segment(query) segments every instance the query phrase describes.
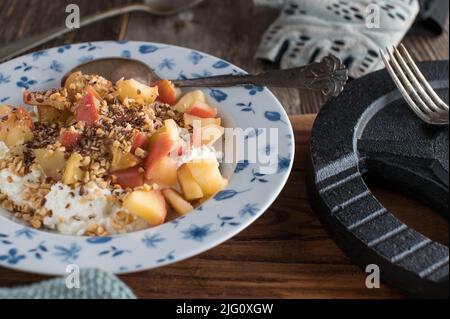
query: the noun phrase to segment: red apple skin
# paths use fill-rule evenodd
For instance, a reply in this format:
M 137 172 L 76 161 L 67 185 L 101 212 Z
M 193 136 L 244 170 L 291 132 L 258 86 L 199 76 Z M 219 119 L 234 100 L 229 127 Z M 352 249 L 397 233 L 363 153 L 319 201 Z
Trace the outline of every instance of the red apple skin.
M 181 156 L 186 154 L 190 151 L 191 147 L 191 143 L 182 139 L 179 139 L 175 144 L 175 146 L 172 151 L 170 155 L 173 156 Z
M 79 102 L 76 112 L 76 120 L 85 122 L 87 125 L 91 125 L 96 124 L 99 120 L 99 116 L 98 112 L 96 108 L 96 100 L 93 94 L 92 93 L 88 93 L 83 96 Z
M 160 80 L 155 83 L 155 85 L 159 87 L 158 88 L 159 95 L 157 99 L 157 101 L 171 105 L 172 105 L 176 104 L 177 100 L 177 95 L 175 87 L 169 80 Z
M 63 130 L 61 133 L 59 140 L 62 145 L 67 149 L 65 150 L 71 150 L 79 141 L 81 137 L 81 135 L 79 133 L 66 130 Z
M 17 114 L 16 112 L 18 119 L 19 119 L 25 123 L 31 129 L 33 129 L 34 125 L 33 124 L 32 118 L 28 111 L 21 105 L 19 105 L 17 109 Z
M 160 133 L 158 137 L 153 144 L 150 149 L 147 157 L 145 160 L 145 164 L 146 178 L 149 179 L 151 178 L 151 173 L 154 168 L 159 160 L 160 160 L 171 152 L 175 145 L 175 140 L 171 139 L 169 133 Z
M 142 172 L 141 171 L 139 166 L 135 166 L 137 167 L 134 167 L 123 170 L 112 172 L 111 174 L 116 177 L 117 184 L 118 184 L 123 188 L 130 188 L 132 189 L 143 185 L 145 180 L 144 179 L 144 173 Z
M 28 97 L 28 91 L 25 89 L 23 89 L 22 94 L 23 101 L 25 104 L 29 104 L 30 101 L 29 101 L 27 97 Z
M 137 148 L 142 148 L 140 149 L 146 150 L 148 147 L 149 143 L 149 139 L 147 135 L 144 133 L 140 132 L 135 135 L 131 149 L 131 153 L 135 154 L 134 153 Z
M 191 137 L 191 143 L 192 147 L 197 148 L 202 146 L 202 128 L 197 126 L 193 128 L 193 131 Z
M 177 155 L 180 156 L 187 154 L 190 150 L 191 146 L 190 143 L 184 142 L 186 143 L 179 143 L 177 147 Z
M 191 107 L 187 113 L 191 115 L 196 116 L 202 118 L 213 118 L 217 116 L 217 112 L 218 112 L 216 108 L 213 108 L 206 104 L 205 103 L 197 102 Z

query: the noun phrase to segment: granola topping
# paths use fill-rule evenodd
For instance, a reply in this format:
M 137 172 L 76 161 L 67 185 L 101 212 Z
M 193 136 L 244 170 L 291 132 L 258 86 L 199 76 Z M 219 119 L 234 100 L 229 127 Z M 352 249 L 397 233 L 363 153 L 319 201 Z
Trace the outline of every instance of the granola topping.
M 132 79 L 128 80 L 122 79 L 115 84 L 97 75 L 86 75 L 76 71 L 68 76 L 63 87 L 42 92 L 23 92 L 24 103 L 35 108 L 35 114 L 20 106 L 16 108 L 6 105 L 0 105 L 0 204 L 17 218 L 29 223 L 30 227 L 51 229 L 65 234 L 98 236 L 131 231 L 157 225 L 167 220 L 167 207 L 171 207 L 177 214 L 185 214 L 194 208 L 191 203 L 206 199 L 225 186 L 226 182 L 220 174 L 212 145 L 221 135 L 220 119 L 216 118 L 217 110 L 207 105 L 205 97 L 201 91 L 195 91 L 178 100 L 179 92 L 169 81 L 163 80 L 150 87 Z M 192 120 L 204 118 L 219 129 L 219 134 L 200 138 L 202 145 L 192 146 Z M 194 160 L 214 162 L 212 166 L 207 163 L 192 164 L 193 175 L 187 172 L 190 168 L 183 164 Z M 198 184 L 196 192 L 183 186 Z M 211 179 L 211 186 L 202 180 Z

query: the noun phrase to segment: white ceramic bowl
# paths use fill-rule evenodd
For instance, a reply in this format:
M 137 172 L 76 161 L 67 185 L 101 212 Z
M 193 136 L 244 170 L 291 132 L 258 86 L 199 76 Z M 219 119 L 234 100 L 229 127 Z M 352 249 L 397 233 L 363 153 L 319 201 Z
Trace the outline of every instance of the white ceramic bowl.
M 248 86 L 223 89 L 203 89 L 211 104 L 219 108 L 219 115 L 225 119 L 225 123 L 234 127 L 251 128 L 245 140 L 249 142 L 256 138 L 259 152 L 279 152 L 275 173 L 266 175 L 259 173 L 260 164 L 250 163 L 245 158 L 233 166 L 228 187 L 188 215 L 157 227 L 123 235 L 93 238 L 68 236 L 34 229 L 12 219 L 9 213 L 0 207 L 0 265 L 23 271 L 46 274 L 64 274 L 68 264 L 76 264 L 80 267 L 94 267 L 117 273 L 127 273 L 166 265 L 201 253 L 225 241 L 244 229 L 262 214 L 278 196 L 290 173 L 294 155 L 294 135 L 288 118 L 282 106 L 268 89 L 256 86 Z M 98 58 L 123 56 L 140 60 L 154 68 L 161 77 L 171 79 L 244 72 L 227 62 L 204 53 L 169 45 L 143 42 L 93 42 L 65 46 L 37 52 L 17 58 L 0 65 L 0 103 L 15 105 L 21 104 L 22 87 L 32 91 L 58 87 L 62 75 L 80 63 Z M 278 138 L 275 143 L 269 143 L 261 132 L 271 128 L 277 128 Z

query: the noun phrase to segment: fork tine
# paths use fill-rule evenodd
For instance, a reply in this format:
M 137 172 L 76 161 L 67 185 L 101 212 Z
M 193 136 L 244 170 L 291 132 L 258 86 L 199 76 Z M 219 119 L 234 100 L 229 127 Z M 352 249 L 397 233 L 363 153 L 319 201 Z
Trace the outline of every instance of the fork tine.
M 439 107 L 447 111 L 448 113 L 449 107 L 436 93 L 417 66 L 406 48 L 402 43 L 400 47 L 408 62 L 416 76 L 420 81 L 422 85 L 426 90 Z
M 428 107 L 418 93 L 401 67 L 396 57 L 388 47 L 387 49 L 391 64 L 395 72 L 404 86 L 408 94 L 412 96 L 412 98 L 416 103 L 422 112 L 429 116 L 431 112 L 430 108 Z
M 400 66 L 395 56 L 389 48 L 386 48 L 389 59 L 390 65 L 399 81 L 403 90 L 403 96 L 408 95 L 407 101 L 410 106 L 415 110 L 416 114 L 422 114 L 421 118 L 430 121 L 430 116 L 431 112 L 420 96 L 418 94 Z
M 417 116 L 429 124 L 431 120 L 428 115 L 425 114 L 417 105 L 409 95 L 402 82 L 397 75 L 390 63 L 390 59 L 382 49 L 380 49 L 380 53 L 384 63 L 391 77 L 404 98 L 413 111 L 415 112 Z M 391 55 L 387 47 L 386 50 L 390 56 Z
M 444 125 L 448 125 L 449 121 L 449 119 L 448 114 L 445 116 L 441 116 L 433 117 L 430 119 L 434 122 L 431 124 Z
M 427 109 L 427 113 L 434 112 L 438 112 L 439 114 L 443 110 L 437 106 L 427 93 L 423 87 L 415 76 L 414 72 L 412 72 L 405 60 L 399 51 L 395 47 L 393 48 L 394 54 L 398 60 L 400 65 L 413 88 L 419 95 L 424 102 L 424 106 L 423 104 L 422 107 Z

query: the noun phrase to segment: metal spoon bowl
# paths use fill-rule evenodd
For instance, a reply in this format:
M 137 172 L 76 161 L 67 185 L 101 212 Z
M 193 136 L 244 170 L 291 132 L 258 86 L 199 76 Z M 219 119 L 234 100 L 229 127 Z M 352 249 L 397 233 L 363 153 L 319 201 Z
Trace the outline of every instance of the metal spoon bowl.
M 132 59 L 121 58 L 106 58 L 98 59 L 81 64 L 66 73 L 61 80 L 61 85 L 63 86 L 68 76 L 73 72 L 80 71 L 85 74 L 95 74 L 100 75 L 109 80 L 115 83 L 122 78 L 130 79 L 131 78 L 135 79 L 142 83 L 150 84 L 160 79 L 158 75 L 146 64 L 140 61 Z
M 330 54 L 320 62 L 309 64 L 301 67 L 283 70 L 272 70 L 257 74 L 251 75 L 225 75 L 191 79 L 181 80 L 172 80 L 173 84 L 178 87 L 227 87 L 250 84 L 264 86 L 305 89 L 306 90 L 321 91 L 324 95 L 331 96 L 336 96 L 342 91 L 348 78 L 348 71 L 338 58 Z M 138 60 L 122 58 L 104 58 L 95 60 L 79 65 L 67 73 L 62 80 L 63 86 L 68 75 L 76 71 L 80 71 L 86 74 L 98 74 L 110 80 L 114 83 L 121 78 L 129 79 L 133 78 L 145 84 L 152 84 L 161 78 L 146 64 Z

